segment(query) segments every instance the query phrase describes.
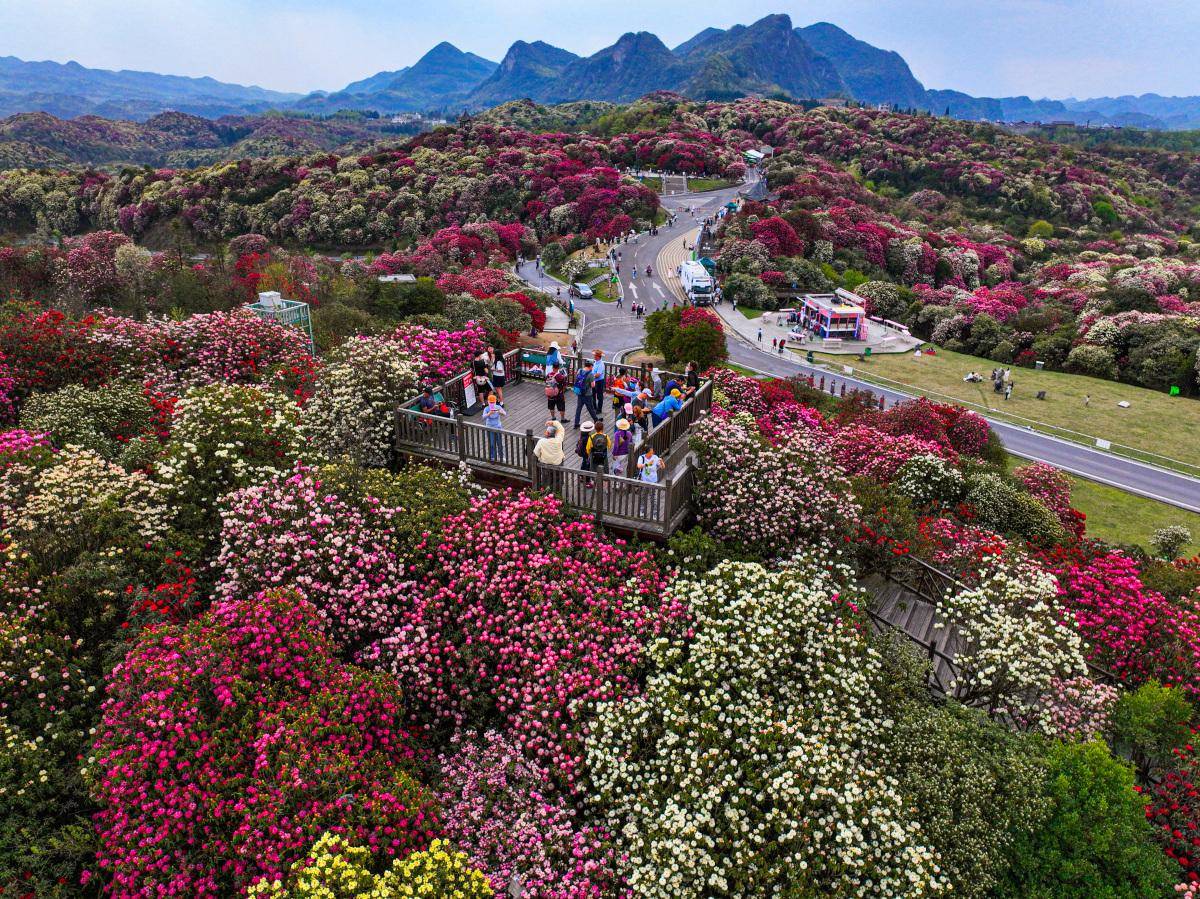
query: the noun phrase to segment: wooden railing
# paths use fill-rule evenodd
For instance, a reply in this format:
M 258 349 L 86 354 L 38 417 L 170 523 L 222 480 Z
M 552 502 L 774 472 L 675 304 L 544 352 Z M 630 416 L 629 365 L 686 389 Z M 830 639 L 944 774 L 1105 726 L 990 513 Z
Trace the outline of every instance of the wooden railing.
M 598 520 L 608 525 L 667 537 L 680 526 L 689 513 L 693 472 L 689 461 L 685 461 L 681 469 L 668 475 L 664 481 L 656 484 L 598 473 L 534 463 L 532 487 L 554 493 L 569 507 L 594 514 Z

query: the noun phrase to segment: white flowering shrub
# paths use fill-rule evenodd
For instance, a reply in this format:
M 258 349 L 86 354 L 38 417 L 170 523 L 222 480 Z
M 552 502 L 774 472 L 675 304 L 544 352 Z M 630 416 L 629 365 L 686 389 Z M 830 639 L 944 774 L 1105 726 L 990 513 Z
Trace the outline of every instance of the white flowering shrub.
M 348 341 L 336 350 L 318 375 L 314 394 L 304 409 L 304 428 L 317 452 L 332 460 L 346 456 L 364 465 L 380 466 L 387 463 L 393 434 L 395 410 L 398 404 L 412 398 L 417 393 L 418 367 L 391 341 L 380 338 L 359 338 Z
M 1047 814 L 1047 803 L 1042 794 L 1045 777 L 1038 743 L 954 702 L 939 706 L 924 702 L 910 702 L 900 712 L 888 739 L 883 762 L 898 780 L 929 845 L 936 851 L 939 865 L 949 883 L 948 895 L 960 899 L 986 899 L 1008 866 L 1015 837 L 1033 832 Z
M 861 511 L 855 502 L 848 480 L 827 452 L 800 435 L 794 435 L 781 446 L 773 446 L 740 414 L 733 418 L 707 418 L 694 427 L 690 444 L 698 460 L 694 494 L 699 524 L 712 536 L 765 558 L 789 554 L 796 545 L 832 548 L 840 543 L 840 537 L 853 531 Z
M 919 507 L 933 504 L 952 505 L 962 498 L 965 488 L 965 479 L 960 471 L 936 456 L 924 454 L 910 459 L 900 467 L 892 484 L 893 488 L 909 498 Z
M 1082 642 L 1058 601 L 1057 580 L 1051 575 L 1030 565 L 1007 567 L 999 565 L 984 573 L 979 583 L 942 599 L 939 626 L 953 623 L 966 647 L 955 658 L 961 672 L 956 693 L 965 701 L 987 708 L 990 712 L 1020 718 L 1028 718 L 1040 697 L 1047 693 L 1056 678 L 1069 678 L 1087 672 Z
M 140 384 L 132 382 L 120 382 L 92 389 L 73 383 L 53 392 L 33 394 L 21 410 L 21 424 L 29 432 L 49 434 L 57 446 L 72 444 L 92 450 L 107 459 L 116 460 L 130 442 L 151 427 L 153 409 Z
M 868 628 L 850 603 L 838 598 L 839 588 L 826 562 L 803 558 L 781 571 L 771 571 L 756 563 L 723 563 L 703 578 L 677 580 L 671 590 L 693 610 L 695 636 L 657 640 L 649 650 L 651 669 L 643 695 L 599 704 L 585 754 L 592 781 L 590 799 L 627 858 L 626 876 L 635 895 L 649 899 L 770 896 L 928 896 L 941 891 L 936 862 L 909 816 L 895 781 L 873 765 L 885 726 L 877 690 L 883 679 L 881 657 L 867 639 Z
M 303 446 L 297 406 L 285 397 L 253 387 L 215 384 L 189 390 L 174 407 L 171 439 L 156 467 L 156 477 L 174 501 L 183 521 L 196 515 L 213 525 L 217 500 L 228 492 L 257 483 L 278 472 L 290 469 L 299 456 Z

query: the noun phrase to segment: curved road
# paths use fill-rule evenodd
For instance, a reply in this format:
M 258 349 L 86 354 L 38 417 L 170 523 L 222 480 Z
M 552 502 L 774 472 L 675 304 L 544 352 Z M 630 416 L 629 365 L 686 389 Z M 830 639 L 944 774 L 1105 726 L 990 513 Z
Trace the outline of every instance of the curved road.
M 610 355 L 641 347 L 644 336 L 643 324 L 629 311 L 632 301 L 640 301 L 652 312 L 682 298 L 673 271 L 662 272 L 658 259 L 670 243 L 685 235 L 691 243 L 705 217 L 710 217 L 737 194 L 736 188 L 697 194 L 680 194 L 662 197 L 663 207 L 677 215 L 674 226 L 660 228 L 658 235 L 640 234 L 636 241 L 619 245 L 624 309 L 613 303 L 581 301 L 575 304 L 586 316 L 584 339 L 587 348 L 599 348 Z M 1008 452 L 1024 458 L 1045 462 L 1073 474 L 1192 511 L 1200 514 L 1200 479 L 1120 457 L 988 417 Z M 908 394 L 778 356 L 758 348 L 727 327 L 730 362 L 773 376 L 786 377 L 798 374 L 824 376 L 832 390 L 844 383 L 848 389 L 864 390 L 893 402 L 913 398 Z M 532 264 L 518 265 L 518 274 L 533 286 L 556 284 L 549 276 L 536 274 Z M 647 263 L 654 267 L 653 279 L 644 274 Z M 663 260 L 674 260 L 679 253 L 668 251 Z M 639 278 L 631 277 L 635 265 Z

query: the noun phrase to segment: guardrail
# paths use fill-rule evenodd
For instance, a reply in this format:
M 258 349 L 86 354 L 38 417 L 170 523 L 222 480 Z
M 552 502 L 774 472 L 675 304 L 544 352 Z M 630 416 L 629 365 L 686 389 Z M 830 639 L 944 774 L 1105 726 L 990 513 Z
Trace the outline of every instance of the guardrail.
M 534 454 L 536 442 L 532 429 L 521 433 L 497 429 L 466 420 L 461 414 L 444 415 L 424 413 L 414 408 L 415 398 L 397 406 L 394 417 L 394 447 L 396 452 L 465 465 L 473 470 L 521 482 L 556 493 L 569 507 L 592 513 L 605 524 L 656 536 L 670 536 L 690 514 L 694 475 L 689 457 L 677 469 L 668 469 L 662 482 L 653 484 L 630 478 L 539 463 Z M 631 453 L 631 460 L 640 457 L 650 445 L 665 459 L 674 445 L 685 437 L 689 428 L 711 407 L 712 382 L 706 379 L 679 411 L 652 430 Z M 529 350 L 511 350 L 503 356 L 512 385 L 526 379 L 541 380 L 543 370 Z M 465 404 L 465 382 L 472 378 L 469 370 L 445 381 L 436 388 L 446 400 L 461 409 Z M 607 371 L 648 377 L 648 367 L 606 361 Z M 581 357 L 563 357 L 570 378 L 582 363 Z M 676 378 L 682 383 L 682 375 L 663 371 L 663 379 Z

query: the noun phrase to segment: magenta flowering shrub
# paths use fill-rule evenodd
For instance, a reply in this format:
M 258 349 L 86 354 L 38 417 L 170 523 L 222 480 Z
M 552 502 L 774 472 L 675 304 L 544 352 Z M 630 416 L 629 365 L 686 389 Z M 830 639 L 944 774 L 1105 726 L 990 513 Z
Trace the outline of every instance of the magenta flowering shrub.
M 454 739 L 454 753 L 441 756 L 441 782 L 435 794 L 442 811 L 444 836 L 467 853 L 474 865 L 486 873 L 498 895 L 505 895 L 514 874 L 518 875 L 528 899 L 592 899 L 596 897 L 627 896 L 618 873 L 618 860 L 603 830 L 580 824 L 577 813 L 559 796 L 549 770 L 524 755 L 511 739 L 493 730 L 473 741 L 460 736 Z
M 663 596 L 664 577 L 649 555 L 603 536 L 590 520 L 570 520 L 557 498 L 497 492 L 474 501 L 468 510 L 443 521 L 442 535 L 417 546 L 408 597 L 395 609 L 396 627 L 371 651 L 374 662 L 396 674 L 405 685 L 410 708 L 421 719 L 434 726 L 504 727 L 520 749 L 570 783 L 576 780 L 585 722 L 578 717 L 578 704 L 585 700 L 635 691 L 646 642 L 684 622 L 684 608 Z
M 401 324 L 392 334 L 390 339 L 422 366 L 418 376 L 424 380 L 443 381 L 468 369 L 471 361 L 486 344 L 486 333 L 483 328 L 474 322 L 468 322 L 466 326 L 457 331 L 435 330 L 411 323 Z
M 244 600 L 217 602 L 206 615 L 185 626 L 165 626 L 146 631 L 108 678 L 107 697 L 86 774 L 97 803 L 98 866 L 111 880 L 111 895 L 216 897 L 237 894 L 258 880 L 282 877 L 325 831 L 334 829 L 383 858 L 399 857 L 427 845 L 439 830 L 431 797 L 411 775 L 416 752 L 402 723 L 402 700 L 395 681 L 339 662 L 313 605 L 287 591 L 272 591 Z
M 10 370 L 5 363 L 3 354 L 0 352 L 0 424 L 11 422 L 15 419 L 17 411 L 16 403 L 14 397 L 17 381 L 11 374 Z
M 1088 646 L 1088 658 L 1113 672 L 1122 683 L 1133 687 L 1153 679 L 1165 685 L 1179 687 L 1193 700 L 1200 695 L 1200 616 L 1193 608 L 1170 602 L 1160 593 L 1145 587 L 1140 579 L 1137 562 L 1113 550 L 1050 566 L 1059 581 L 1059 591 L 1065 609 L 1073 615 L 1077 628 Z

